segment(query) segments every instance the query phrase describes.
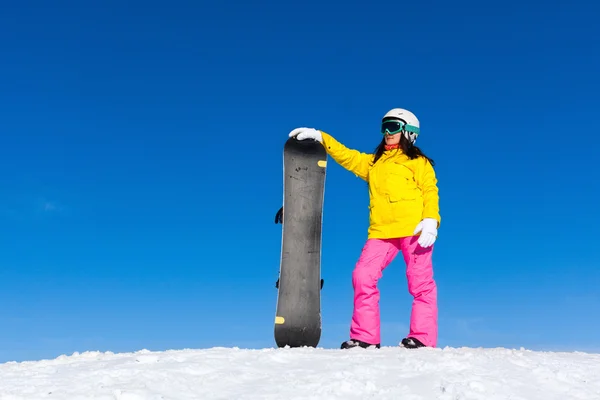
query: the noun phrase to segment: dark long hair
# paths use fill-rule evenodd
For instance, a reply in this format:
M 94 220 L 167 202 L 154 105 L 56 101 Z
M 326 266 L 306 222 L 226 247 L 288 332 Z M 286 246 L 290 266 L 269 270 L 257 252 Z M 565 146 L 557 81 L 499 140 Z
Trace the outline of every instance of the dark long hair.
M 421 149 L 413 144 L 401 133 L 399 146 L 402 150 L 410 159 L 414 159 L 419 157 L 423 157 L 428 160 L 433 167 L 435 164 L 434 160 L 428 157 L 423 153 Z M 383 154 L 385 150 L 386 140 L 385 142 L 385 136 L 375 150 L 374 158 L 372 164 L 375 164 Z

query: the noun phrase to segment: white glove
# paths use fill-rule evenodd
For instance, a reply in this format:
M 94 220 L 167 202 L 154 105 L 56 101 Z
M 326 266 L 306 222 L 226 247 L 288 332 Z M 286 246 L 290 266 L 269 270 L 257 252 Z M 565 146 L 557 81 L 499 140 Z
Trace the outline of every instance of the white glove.
M 415 235 L 420 232 L 422 232 L 418 240 L 419 245 L 425 248 L 429 247 L 433 245 L 437 237 L 437 231 L 438 221 L 432 218 L 425 218 L 418 224 L 414 232 Z
M 322 143 L 322 136 L 320 131 L 312 128 L 307 128 L 303 127 L 301 128 L 297 128 L 290 132 L 289 136 L 290 138 L 295 136 L 297 140 L 313 139 Z

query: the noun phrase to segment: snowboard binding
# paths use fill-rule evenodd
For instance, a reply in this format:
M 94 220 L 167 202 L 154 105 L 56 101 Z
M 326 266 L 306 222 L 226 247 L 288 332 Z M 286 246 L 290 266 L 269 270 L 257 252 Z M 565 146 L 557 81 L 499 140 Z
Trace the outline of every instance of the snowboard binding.
M 283 205 L 277 212 L 275 218 L 275 224 L 279 224 L 277 223 L 283 224 Z

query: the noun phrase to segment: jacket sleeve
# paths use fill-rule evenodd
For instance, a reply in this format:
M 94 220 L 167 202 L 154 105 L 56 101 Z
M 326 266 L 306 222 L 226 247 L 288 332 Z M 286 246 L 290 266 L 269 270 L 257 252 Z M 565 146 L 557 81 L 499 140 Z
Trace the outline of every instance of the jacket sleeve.
M 441 222 L 441 217 L 439 211 L 439 191 L 437 185 L 437 180 L 435 172 L 430 162 L 426 159 L 421 157 L 419 172 L 416 176 L 417 183 L 422 192 L 424 202 L 424 206 L 422 218 L 432 218 L 438 221 L 438 228 Z
M 373 156 L 370 154 L 359 152 L 358 150 L 350 149 L 339 142 L 330 135 L 322 131 L 321 132 L 324 146 L 328 154 L 339 164 L 344 168 L 352 172 L 364 180 L 367 180 L 369 169 L 369 164 Z

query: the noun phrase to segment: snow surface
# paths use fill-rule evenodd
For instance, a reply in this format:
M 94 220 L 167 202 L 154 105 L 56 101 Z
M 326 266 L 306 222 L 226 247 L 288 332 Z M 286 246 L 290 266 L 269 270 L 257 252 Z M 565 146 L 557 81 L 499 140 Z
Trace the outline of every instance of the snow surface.
M 258 349 L 220 348 L 158 352 L 143 351 L 121 354 L 90 352 L 43 361 L 0 364 L 0 400 L 33 399 L 115 399 L 119 400 L 198 399 L 234 399 L 238 400 L 271 399 L 283 400 L 306 399 L 395 399 L 410 400 L 425 399 L 458 400 L 464 399 L 541 400 L 600 399 L 600 354 L 541 352 L 523 350 L 455 348 L 406 350 L 402 348 L 385 347 L 381 349 L 359 349 L 345 350 L 310 348 Z

